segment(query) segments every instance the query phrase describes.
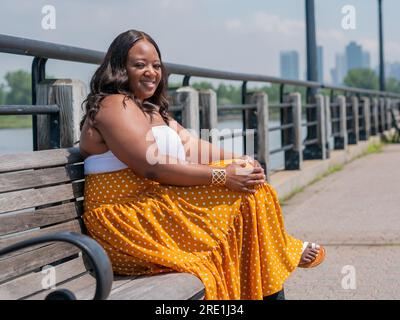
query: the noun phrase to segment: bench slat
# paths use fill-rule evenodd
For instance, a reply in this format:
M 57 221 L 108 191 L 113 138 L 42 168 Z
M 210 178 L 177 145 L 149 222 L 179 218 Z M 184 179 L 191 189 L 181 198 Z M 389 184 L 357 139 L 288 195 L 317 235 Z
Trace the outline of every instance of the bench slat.
M 0 250 L 13 244 L 27 239 L 31 239 L 39 236 L 43 236 L 49 234 L 64 231 L 69 231 L 79 233 L 81 233 L 81 225 L 79 220 L 76 219 L 74 220 L 62 223 L 52 226 L 36 230 L 36 229 L 26 232 L 0 239 Z M 36 246 L 32 246 L 0 257 L 0 261 L 8 258 L 5 258 L 22 252 L 31 251 L 33 247 L 34 249 Z M 47 244 L 39 244 L 38 246 L 44 246 Z
M 30 169 L 36 169 L 48 167 L 60 166 L 72 163 L 82 162 L 83 159 L 79 152 L 79 148 L 68 148 L 66 149 L 55 149 L 20 153 L 14 154 L 10 154 L 0 155 L 0 173 L 14 171 Z
M 56 289 L 62 288 L 71 290 L 76 296 L 78 300 L 89 300 L 93 298 L 95 291 L 96 281 L 94 277 L 88 273 L 85 273 L 76 278 L 70 280 L 62 284 L 58 285 Z M 111 291 L 116 289 L 121 286 L 131 281 L 135 277 L 125 276 L 127 277 L 114 278 L 112 285 Z M 29 297 L 28 296 L 27 300 L 43 300 L 50 292 L 54 291 L 52 288 L 34 295 Z
M 8 259 L 0 261 L 0 283 L 27 273 L 57 261 L 74 255 L 80 252 L 79 249 L 71 244 L 65 243 L 54 243 L 22 254 L 16 255 Z
M 52 224 L 59 223 L 79 217 L 83 214 L 83 201 L 77 201 L 75 202 L 70 202 L 59 205 L 26 212 L 21 212 L 10 215 L 0 215 L 0 236 L 11 233 L 23 231 Z
M 41 272 L 34 272 L 0 285 L 0 300 L 17 300 L 34 294 L 44 290 L 42 283 L 43 279 L 46 275 Z M 79 257 L 61 264 L 54 267 L 56 285 L 77 275 L 87 272 L 82 257 Z
M 83 164 L 78 165 L 70 165 L 59 167 L 50 168 L 26 171 L 0 174 L 0 193 L 4 192 L 8 192 L 32 188 L 36 187 L 40 187 L 72 181 L 82 179 L 84 179 L 83 168 Z
M 164 299 L 173 300 L 187 300 L 199 294 L 201 294 L 204 289 L 204 285 L 196 276 L 186 273 L 177 273 L 170 273 L 146 276 L 142 276 L 135 279 L 111 292 L 109 299 L 112 300 L 166 300 Z
M 84 182 L 78 182 L 76 183 L 59 185 L 37 189 L 30 189 L 0 194 L 0 213 L 4 213 L 19 210 L 35 207 L 77 198 L 83 196 L 83 192 Z

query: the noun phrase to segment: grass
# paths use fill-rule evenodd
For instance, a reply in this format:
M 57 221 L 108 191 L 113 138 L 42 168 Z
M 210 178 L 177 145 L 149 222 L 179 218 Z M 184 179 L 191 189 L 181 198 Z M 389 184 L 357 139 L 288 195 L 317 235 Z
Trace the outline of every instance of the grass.
M 329 168 L 326 172 L 318 176 L 305 186 L 301 187 L 297 187 L 287 196 L 283 198 L 279 199 L 279 201 L 282 206 L 286 205 L 288 200 L 298 193 L 303 191 L 306 187 L 311 185 L 330 175 L 343 169 L 344 165 L 335 165 L 331 167 L 329 167 Z M 382 150 L 384 143 L 374 143 L 369 145 L 365 151 L 360 155 L 351 160 L 352 161 L 367 155 L 372 154 L 378 153 L 382 152 Z
M 10 115 L 8 116 L 0 116 L 0 129 L 23 128 L 31 128 L 32 126 L 32 116 L 28 115 Z
M 290 194 L 283 198 L 279 199 L 279 201 L 281 205 L 285 205 L 288 200 L 298 193 L 303 191 L 306 187 L 311 185 L 321 180 L 327 176 L 339 171 L 343 169 L 343 165 L 336 165 L 329 167 L 329 169 L 324 173 L 319 175 L 308 184 L 306 186 L 300 187 L 296 187 Z
M 375 143 L 370 145 L 369 145 L 367 149 L 363 154 L 366 155 L 375 153 L 379 153 L 382 152 L 383 143 Z

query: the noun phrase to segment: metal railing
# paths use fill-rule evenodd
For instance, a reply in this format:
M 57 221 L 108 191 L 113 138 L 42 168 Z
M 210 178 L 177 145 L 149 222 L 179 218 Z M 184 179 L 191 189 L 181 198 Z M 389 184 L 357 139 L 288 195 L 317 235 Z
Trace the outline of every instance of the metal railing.
M 248 94 L 247 86 L 249 82 L 257 82 L 280 85 L 280 104 L 268 106 L 272 108 L 278 108 L 281 116 L 281 125 L 269 128 L 269 132 L 280 130 L 282 138 L 282 145 L 279 149 L 271 150 L 270 154 L 290 151 L 293 147 L 293 123 L 291 119 L 292 105 L 285 100 L 285 87 L 290 86 L 303 87 L 308 89 L 304 109 L 306 113 L 306 121 L 302 125 L 307 128 L 307 135 L 303 142 L 304 152 L 309 148 L 314 147 L 319 141 L 317 137 L 317 129 L 320 124 L 317 116 L 318 108 L 315 102 L 315 97 L 309 94 L 310 89 L 329 89 L 331 93 L 331 101 L 330 109 L 332 113 L 331 123 L 332 127 L 332 136 L 337 139 L 339 135 L 340 112 L 338 112 L 339 104 L 333 98 L 340 92 L 349 98 L 348 109 L 352 108 L 351 96 L 362 96 L 370 97 L 371 105 L 371 135 L 375 132 L 382 132 L 390 127 L 390 122 L 384 121 L 388 106 L 385 103 L 386 99 L 400 100 L 400 94 L 395 93 L 340 86 L 327 85 L 319 82 L 285 79 L 261 75 L 223 71 L 169 63 L 165 63 L 168 75 L 184 75 L 182 85 L 188 86 L 192 77 L 228 80 L 241 82 L 241 91 L 242 103 L 238 105 L 219 105 L 217 110 L 241 110 L 244 131 L 255 125 L 254 116 L 255 106 L 245 102 Z M 45 78 L 45 69 L 47 60 L 52 59 L 93 64 L 100 64 L 105 56 L 105 52 L 22 38 L 5 35 L 0 35 L 0 52 L 34 57 L 32 63 L 32 103 L 36 106 L 36 88 L 39 82 Z M 354 115 L 349 111 L 347 118 L 348 126 L 346 134 L 351 137 L 354 132 L 354 120 L 363 121 L 363 117 L 354 119 Z M 376 97 L 379 101 L 378 110 L 378 128 L 376 128 L 376 122 L 372 122 L 375 105 L 373 101 Z M 35 133 L 36 119 L 36 113 L 31 108 L 33 117 L 34 145 L 34 151 L 37 146 Z M 170 110 L 178 113 L 182 111 L 179 106 L 173 106 Z M 311 152 L 308 154 L 315 155 L 315 153 Z M 244 138 L 244 148 L 246 142 Z
M 0 108 L 0 115 L 35 115 L 33 116 L 42 115 L 49 115 L 50 118 L 48 132 L 49 130 L 50 146 L 52 148 L 60 148 L 60 109 L 58 105 L 2 105 Z

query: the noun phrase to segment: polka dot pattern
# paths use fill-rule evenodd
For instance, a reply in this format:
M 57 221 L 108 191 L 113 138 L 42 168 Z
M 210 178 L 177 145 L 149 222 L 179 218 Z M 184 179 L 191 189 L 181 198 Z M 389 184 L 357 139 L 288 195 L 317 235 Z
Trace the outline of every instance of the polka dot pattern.
M 182 187 L 163 185 L 153 181 L 137 177 L 130 168 L 114 172 L 88 175 L 85 181 L 84 222 L 90 235 L 103 246 L 110 258 L 114 273 L 122 275 L 135 275 L 154 274 L 173 271 L 186 272 L 196 275 L 205 285 L 205 299 L 260 299 L 281 290 L 284 282 L 297 266 L 300 260 L 303 242 L 286 234 L 281 210 L 275 190 L 267 183 L 256 187 L 256 193 L 252 194 L 233 191 L 221 186 L 200 186 Z M 220 161 L 219 166 L 223 167 L 227 164 Z

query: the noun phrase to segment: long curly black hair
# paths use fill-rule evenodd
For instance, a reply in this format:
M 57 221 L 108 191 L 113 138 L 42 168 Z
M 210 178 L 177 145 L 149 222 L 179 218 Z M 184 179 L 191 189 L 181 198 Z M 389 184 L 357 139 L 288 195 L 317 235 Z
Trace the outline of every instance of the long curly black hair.
M 120 34 L 114 39 L 109 48 L 102 63 L 95 72 L 90 82 L 90 92 L 87 97 L 83 102 L 85 113 L 81 121 L 80 126 L 81 131 L 87 116 L 93 122 L 98 111 L 99 111 L 101 101 L 106 97 L 112 94 L 121 94 L 125 95 L 123 102 L 124 107 L 126 107 L 125 100 L 131 99 L 146 113 L 151 116 L 158 111 L 167 124 L 169 123 L 168 110 L 169 103 L 167 93 L 167 73 L 161 59 L 161 54 L 158 46 L 154 40 L 145 32 L 134 30 L 129 30 Z M 135 43 L 143 38 L 153 44 L 160 58 L 162 76 L 159 84 L 153 96 L 143 101 L 143 102 L 136 98 L 129 87 L 128 77 L 126 67 L 128 52 Z

